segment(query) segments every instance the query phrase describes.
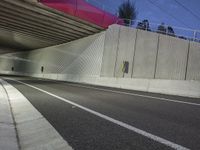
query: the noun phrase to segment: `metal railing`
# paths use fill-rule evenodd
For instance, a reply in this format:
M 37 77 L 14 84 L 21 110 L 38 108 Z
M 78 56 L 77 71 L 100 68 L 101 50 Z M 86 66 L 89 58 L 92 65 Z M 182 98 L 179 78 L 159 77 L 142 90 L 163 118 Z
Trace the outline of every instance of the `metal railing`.
M 171 36 L 172 36 L 183 39 L 198 42 L 200 42 L 200 30 L 189 29 L 187 28 L 172 26 L 164 24 L 154 23 L 149 22 L 146 20 L 136 20 L 122 19 L 118 19 L 116 23 L 117 24 L 126 26 L 131 27 L 138 29 L 144 30 L 152 32 L 156 32 L 161 34 L 165 34 Z

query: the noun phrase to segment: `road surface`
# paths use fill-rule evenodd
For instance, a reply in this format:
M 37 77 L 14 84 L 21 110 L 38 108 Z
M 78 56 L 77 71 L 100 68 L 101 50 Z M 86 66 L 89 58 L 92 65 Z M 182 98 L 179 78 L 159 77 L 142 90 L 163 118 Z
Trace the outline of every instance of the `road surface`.
M 46 80 L 24 77 L 8 77 L 7 75 L 4 79 L 18 89 L 32 104 L 51 124 L 70 145 L 76 150 L 150 150 L 185 149 L 189 149 L 200 150 L 200 99 L 175 96 L 133 91 L 79 84 L 58 81 Z

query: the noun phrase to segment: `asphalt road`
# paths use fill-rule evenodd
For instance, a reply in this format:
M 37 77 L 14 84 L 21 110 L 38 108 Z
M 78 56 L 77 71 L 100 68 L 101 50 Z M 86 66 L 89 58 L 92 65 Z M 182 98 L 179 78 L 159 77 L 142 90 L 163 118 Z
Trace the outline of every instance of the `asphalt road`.
M 200 99 L 149 93 L 116 89 L 86 85 L 75 84 L 66 82 L 58 82 L 47 80 L 40 80 L 32 78 L 13 77 L 9 77 L 40 89 L 40 91 L 34 88 L 12 80 L 6 79 L 6 81 L 10 83 L 20 91 L 33 105 L 52 125 L 69 144 L 76 150 L 157 150 L 174 149 L 165 143 L 167 141 L 169 141 L 176 144 L 188 149 L 200 150 Z M 146 136 L 128 129 L 114 122 L 110 121 L 98 116 L 67 102 L 63 101 L 56 97 L 42 91 L 43 90 L 84 107 L 119 121 L 137 129 L 139 129 L 157 137 L 161 138 L 161 141 L 156 141 Z M 162 143 L 162 139 L 167 140 Z

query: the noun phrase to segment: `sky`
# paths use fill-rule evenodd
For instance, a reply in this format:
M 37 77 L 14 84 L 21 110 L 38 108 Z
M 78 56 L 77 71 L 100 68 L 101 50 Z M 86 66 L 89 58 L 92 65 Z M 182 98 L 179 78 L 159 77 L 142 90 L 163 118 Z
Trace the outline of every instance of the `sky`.
M 150 22 L 155 23 L 159 23 L 163 22 L 170 25 L 175 26 L 181 27 L 195 29 L 199 29 L 200 31 L 200 0 L 151 0 L 132 0 L 133 3 L 134 1 L 138 12 L 138 16 L 137 19 L 139 20 L 148 19 Z M 105 9 L 109 9 L 114 12 L 116 11 L 118 6 L 124 1 L 122 0 L 95 0 L 101 2 L 103 6 L 104 5 L 109 7 Z M 189 9 L 193 14 L 189 12 L 176 2 L 177 1 Z M 194 14 L 199 17 L 198 18 L 193 15 Z M 151 1 L 155 4 L 150 3 L 150 1 Z M 159 7 L 157 7 L 153 5 L 157 5 Z

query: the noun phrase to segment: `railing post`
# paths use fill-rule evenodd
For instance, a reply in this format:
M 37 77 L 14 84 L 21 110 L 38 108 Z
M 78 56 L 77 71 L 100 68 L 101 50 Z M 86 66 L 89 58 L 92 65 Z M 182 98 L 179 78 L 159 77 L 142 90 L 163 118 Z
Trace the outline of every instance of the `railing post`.
M 197 40 L 196 39 L 197 30 L 196 32 L 196 30 L 192 31 L 194 32 L 193 41 Z
M 169 32 L 168 27 L 164 27 L 166 28 L 166 35 L 169 35 Z
M 145 30 L 147 31 L 148 30 L 147 23 L 146 21 L 145 23 Z
M 183 39 L 191 41 L 198 41 L 200 44 L 200 30 L 194 30 L 185 28 L 177 27 L 173 27 L 172 25 L 172 28 L 174 32 L 174 34 L 168 27 L 170 26 L 164 25 L 164 26 L 166 30 L 158 30 L 158 28 L 159 24 L 153 24 L 149 23 L 145 22 L 143 24 L 140 19 L 140 22 L 137 22 L 137 20 L 125 19 L 126 18 L 121 18 L 116 20 L 116 24 L 118 24 L 123 25 L 128 27 L 128 26 L 133 28 L 137 28 L 138 24 L 135 23 L 142 23 L 142 28 L 142 29 L 147 31 L 149 30 L 151 32 L 156 32 L 162 34 L 164 34 L 172 36 Z M 157 25 L 157 29 L 154 30 L 151 25 Z M 190 36 L 186 36 L 188 35 L 183 33 L 183 32 L 187 32 L 186 31 L 190 33 Z M 181 31 L 179 34 L 178 30 L 182 30 Z M 177 33 L 176 31 L 177 29 Z

